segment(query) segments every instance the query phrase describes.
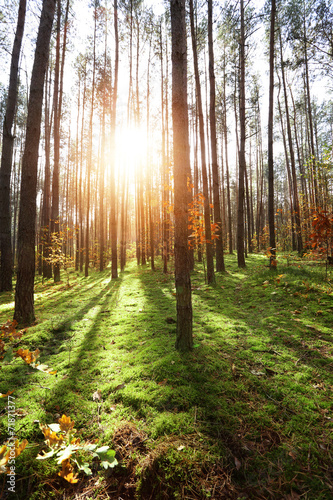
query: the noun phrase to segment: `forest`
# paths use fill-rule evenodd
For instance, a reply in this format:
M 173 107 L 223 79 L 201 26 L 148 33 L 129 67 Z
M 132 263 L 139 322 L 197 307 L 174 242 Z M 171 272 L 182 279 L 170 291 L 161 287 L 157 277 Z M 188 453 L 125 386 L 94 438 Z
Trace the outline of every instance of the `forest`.
M 131 500 L 194 499 L 325 500 L 333 496 L 332 392 L 333 388 L 333 147 L 333 2 L 325 0 L 0 0 L 0 498 Z

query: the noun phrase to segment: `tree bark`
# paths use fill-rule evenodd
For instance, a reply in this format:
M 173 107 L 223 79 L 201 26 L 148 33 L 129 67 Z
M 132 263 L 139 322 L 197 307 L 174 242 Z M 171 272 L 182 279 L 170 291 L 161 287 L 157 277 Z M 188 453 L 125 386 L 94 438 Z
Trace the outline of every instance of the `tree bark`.
M 198 111 L 200 144 L 202 177 L 202 183 L 204 200 L 204 211 L 205 233 L 206 247 L 207 269 L 207 283 L 214 283 L 215 281 L 212 240 L 211 231 L 210 206 L 210 201 L 208 185 L 208 179 L 206 161 L 206 156 L 205 137 L 203 113 L 201 89 L 198 64 L 196 36 L 194 22 L 194 17 L 193 0 L 190 0 L 190 16 L 191 32 L 193 56 L 196 89 L 197 107 Z
M 52 184 L 52 197 L 51 220 L 51 234 L 54 237 L 58 237 L 59 233 L 59 172 L 60 164 L 59 166 L 60 158 L 60 126 L 59 93 L 60 62 L 60 35 L 61 13 L 61 0 L 57 0 L 57 9 L 56 58 L 55 64 L 54 91 L 53 104 L 54 126 L 53 134 L 54 136 L 54 160 Z M 53 262 L 53 270 L 54 282 L 60 281 L 60 266 L 58 262 Z
M 34 305 L 35 246 L 36 226 L 35 228 L 36 212 L 37 178 L 38 155 L 40 135 L 43 94 L 45 74 L 48 62 L 50 41 L 55 8 L 55 0 L 44 0 L 41 15 L 31 80 L 26 133 L 25 148 L 22 163 L 21 194 L 18 234 L 18 263 L 17 280 L 15 296 L 15 306 L 14 319 L 21 324 L 30 324 L 35 320 Z
M 85 277 L 88 277 L 89 272 L 90 252 L 90 221 L 91 189 L 91 174 L 92 164 L 93 130 L 93 121 L 95 106 L 95 84 L 96 62 L 96 47 L 97 25 L 97 7 L 95 4 L 94 11 L 94 26 L 93 49 L 93 68 L 92 79 L 91 102 L 91 106 L 89 124 L 89 144 L 88 148 L 87 171 L 87 186 L 86 209 L 86 226 L 85 249 Z
M 296 172 L 295 157 L 292 136 L 290 120 L 288 99 L 287 90 L 286 80 L 284 66 L 282 40 L 281 32 L 279 32 L 280 51 L 281 67 L 281 71 L 284 95 L 284 99 L 286 115 L 286 120 L 288 141 L 290 158 L 291 169 L 292 179 L 292 185 L 293 205 L 291 208 L 296 225 L 296 233 L 297 249 L 299 254 L 301 254 L 303 246 L 302 239 L 301 229 L 300 208 L 299 203 L 297 183 Z
M 171 10 L 172 56 L 172 109 L 174 160 L 174 203 L 175 225 L 175 275 L 177 310 L 177 331 L 176 348 L 181 351 L 188 351 L 193 347 L 192 328 L 192 314 L 191 291 L 190 269 L 188 239 L 188 207 L 187 184 L 190 168 L 188 126 L 187 85 L 187 58 L 185 12 L 185 0 L 170 0 Z
M 210 111 L 209 115 L 211 147 L 212 165 L 213 191 L 213 204 L 214 224 L 216 225 L 216 229 L 215 233 L 217 237 L 215 241 L 216 245 L 216 271 L 219 272 L 225 271 L 223 248 L 222 221 L 221 213 L 220 198 L 219 177 L 217 155 L 216 119 L 215 110 L 215 85 L 214 62 L 213 35 L 213 21 L 212 17 L 213 11 L 213 4 L 212 0 L 208 0 L 208 37 L 209 59 L 209 72 L 210 94 Z
M 240 94 L 239 104 L 240 112 L 240 138 L 239 161 L 238 193 L 238 207 L 237 230 L 237 247 L 238 267 L 245 267 L 244 238 L 244 181 L 246 165 L 245 154 L 245 134 L 246 130 L 245 115 L 245 32 L 244 9 L 244 0 L 240 1 L 241 24 L 240 47 L 240 90 L 239 88 Z
M 275 25 L 276 7 L 275 0 L 271 0 L 271 14 L 270 37 L 269 84 L 269 103 L 268 126 L 268 210 L 269 230 L 270 252 L 270 267 L 275 270 L 277 266 L 276 255 L 275 228 L 274 194 L 274 169 L 273 146 L 273 116 L 274 94 L 274 52 L 275 30 Z
M 117 230 L 116 207 L 115 184 L 115 140 L 116 124 L 117 102 L 118 87 L 119 55 L 118 17 L 118 7 L 117 0 L 114 0 L 114 21 L 115 43 L 115 57 L 114 82 L 112 100 L 111 129 L 111 167 L 110 176 L 111 190 L 110 194 L 111 200 L 110 214 L 111 238 L 111 278 L 115 280 L 118 276 L 117 247 Z M 124 242 L 124 236 L 122 232 L 122 239 L 121 252 L 125 250 L 123 248 Z

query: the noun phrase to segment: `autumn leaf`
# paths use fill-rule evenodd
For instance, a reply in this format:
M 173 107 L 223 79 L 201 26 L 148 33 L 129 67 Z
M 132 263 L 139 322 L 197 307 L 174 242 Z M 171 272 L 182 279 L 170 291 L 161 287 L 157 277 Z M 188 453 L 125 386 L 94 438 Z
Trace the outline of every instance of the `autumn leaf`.
M 73 430 L 74 425 L 74 421 L 71 421 L 71 418 L 66 416 L 67 415 L 63 415 L 58 421 L 60 426 L 61 431 L 67 433 Z
M 9 391 L 5 394 L 0 393 L 0 398 L 3 398 L 8 396 L 12 394 L 14 391 Z
M 25 438 L 20 444 L 18 440 L 16 440 L 15 445 L 15 457 L 18 457 L 26 447 L 28 443 L 28 442 Z
M 60 447 L 64 440 L 64 436 L 63 435 L 59 435 L 47 426 L 40 423 L 40 427 L 43 433 L 45 438 L 45 442 L 50 448 L 55 447 Z
M 15 354 L 16 357 L 20 357 L 28 364 L 30 364 L 35 363 L 35 362 L 39 356 L 40 352 L 39 348 L 38 350 L 37 348 L 34 352 L 30 352 L 27 348 L 26 350 L 20 349 L 18 349 Z
M 70 463 L 69 459 L 62 461 L 62 468 L 61 472 L 58 473 L 59 476 L 63 478 L 68 482 L 74 484 L 78 482 L 78 479 L 75 478 L 77 477 L 76 473 L 74 477 L 73 472 L 73 468 L 71 464 Z
M 4 467 L 7 463 L 9 459 L 10 453 L 10 449 L 5 445 L 3 445 L 0 449 L 0 471 L 2 472 L 6 472 L 6 468 Z
M 0 449 L 0 473 L 8 473 L 9 468 L 5 467 L 11 457 L 12 449 L 13 448 L 10 448 L 5 445 L 3 445 Z M 24 450 L 28 443 L 28 442 L 25 438 L 20 444 L 18 440 L 15 441 L 15 458 L 17 458 Z

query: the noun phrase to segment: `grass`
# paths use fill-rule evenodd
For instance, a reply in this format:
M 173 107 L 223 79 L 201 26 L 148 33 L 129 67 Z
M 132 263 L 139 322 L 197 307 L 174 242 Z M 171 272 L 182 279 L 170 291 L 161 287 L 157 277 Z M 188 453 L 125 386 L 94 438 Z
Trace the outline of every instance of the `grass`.
M 326 280 L 324 268 L 300 259 L 280 264 L 276 273 L 269 270 L 262 255 L 248 257 L 246 270 L 238 270 L 236 256 L 226 255 L 227 273 L 218 275 L 215 287 L 205 285 L 203 270 L 198 264 L 192 276 L 194 318 L 194 350 L 182 356 L 175 349 L 175 294 L 173 276 L 130 263 L 119 279 L 110 281 L 110 269 L 102 273 L 92 270 L 88 279 L 77 273 L 71 273 L 70 286 L 37 281 L 35 298 L 37 322 L 23 337 L 19 347 L 42 350 L 41 361 L 57 370 L 56 377 L 36 372 L 18 359 L 1 369 L 0 391 L 15 390 L 16 428 L 19 439 L 28 439 L 29 445 L 17 460 L 16 498 L 46 499 L 50 498 L 197 499 L 331 499 L 333 492 L 332 451 L 332 336 L 333 302 L 332 270 Z M 78 485 L 70 485 L 57 475 L 59 468 L 52 460 L 38 461 L 33 458 L 45 447 L 38 423 L 55 423 L 62 414 L 71 416 L 81 437 L 112 446 L 116 450 L 119 463 L 116 469 L 104 472 L 94 463 L 92 478 L 81 475 Z M 0 323 L 4 323 L 13 314 L 13 294 L 3 292 L 0 296 Z M 6 399 L 1 399 L 0 442 L 7 439 Z M 102 400 L 93 400 L 93 394 L 99 390 Z

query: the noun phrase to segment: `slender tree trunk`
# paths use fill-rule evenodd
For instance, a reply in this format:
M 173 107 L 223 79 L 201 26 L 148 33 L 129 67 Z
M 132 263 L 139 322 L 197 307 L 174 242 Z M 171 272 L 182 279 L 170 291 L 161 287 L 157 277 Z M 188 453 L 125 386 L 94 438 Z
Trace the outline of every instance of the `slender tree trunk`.
M 225 48 L 224 46 L 223 59 L 223 68 L 224 72 L 223 85 L 223 114 L 222 118 L 223 122 L 224 149 L 225 158 L 226 176 L 227 199 L 228 213 L 228 222 L 229 244 L 229 253 L 233 255 L 233 241 L 232 218 L 231 207 L 230 184 L 229 166 L 228 151 L 228 138 L 227 115 L 227 111 L 226 88 L 226 73 Z
M 306 92 L 306 96 L 308 113 L 309 133 L 312 161 L 313 182 L 314 188 L 314 194 L 316 208 L 320 206 L 320 202 L 318 184 L 317 175 L 316 152 L 315 148 L 314 135 L 313 125 L 312 110 L 310 90 L 309 75 L 307 43 L 306 24 L 306 19 L 304 15 L 303 25 L 304 27 L 304 35 L 303 39 L 304 49 L 304 63 L 305 69 L 304 73 Z
M 282 136 L 285 154 L 286 165 L 287 177 L 289 192 L 290 206 L 291 228 L 292 246 L 292 250 L 295 251 L 296 249 L 295 220 L 294 215 L 294 211 L 292 191 L 292 178 L 290 170 L 288 151 L 284 127 L 281 106 L 279 98 L 278 103 L 280 119 Z
M 268 210 L 269 230 L 270 252 L 270 267 L 276 269 L 277 265 L 276 256 L 275 227 L 274 195 L 274 168 L 273 145 L 273 116 L 274 94 L 274 52 L 275 30 L 275 25 L 276 7 L 275 0 L 271 0 L 271 15 L 270 38 L 269 85 L 269 103 L 268 126 Z
M 78 99 L 77 115 L 76 132 L 76 137 L 75 160 L 75 227 L 74 231 L 76 248 L 75 259 L 75 271 L 78 271 L 79 267 L 80 252 L 79 229 L 79 208 L 78 204 L 79 200 L 79 129 L 80 111 L 81 89 L 81 79 L 79 76 Z
M 51 220 L 51 236 L 58 238 L 59 236 L 59 180 L 60 158 L 60 126 L 59 93 L 60 61 L 60 36 L 61 14 L 61 0 L 57 0 L 57 16 L 56 39 L 56 53 L 55 68 L 54 87 L 53 104 L 54 126 L 53 137 L 54 135 L 54 161 L 52 185 L 52 197 Z M 58 262 L 53 262 L 53 269 L 54 281 L 56 282 L 60 281 L 60 266 Z M 50 243 L 55 244 L 55 241 Z
M 147 124 L 147 186 L 148 216 L 148 220 L 147 229 L 149 226 L 149 245 L 151 268 L 152 271 L 155 271 L 155 264 L 154 231 L 154 220 L 152 212 L 152 198 L 153 178 L 153 174 L 150 155 L 150 88 L 150 76 L 151 54 L 152 43 L 150 40 L 149 48 L 149 52 L 147 74 L 147 100 L 146 104 L 147 118 L 146 120 Z
M 186 39 L 185 6 L 185 0 L 171 0 L 172 66 L 172 107 L 173 129 L 174 161 L 174 202 L 175 224 L 175 275 L 177 310 L 177 331 L 176 348 L 181 351 L 187 351 L 193 347 L 192 328 L 192 313 L 190 267 L 188 241 L 188 207 L 187 184 L 190 168 L 188 128 L 187 85 L 187 62 Z
M 216 271 L 219 272 L 225 271 L 223 251 L 222 219 L 221 215 L 220 196 L 219 177 L 217 155 L 216 118 L 215 113 L 216 102 L 215 104 L 215 85 L 214 62 L 213 37 L 213 0 L 208 0 L 208 36 L 209 58 L 209 72 L 210 94 L 210 111 L 209 115 L 211 147 L 212 167 L 213 191 L 213 204 L 214 208 L 213 212 L 214 216 L 214 223 L 216 227 L 215 233 L 216 237 Z
M 304 197 L 303 204 L 304 209 L 303 218 L 305 224 L 306 230 L 305 241 L 308 241 L 308 236 L 310 233 L 311 222 L 310 224 L 309 209 L 310 205 L 308 189 L 307 184 L 307 179 L 305 173 L 302 157 L 301 150 L 299 144 L 298 135 L 297 116 L 295 103 L 292 91 L 290 84 L 289 87 L 290 93 L 293 105 L 293 115 L 294 133 L 296 145 L 298 164 L 300 175 L 302 192 Z
M 35 320 L 34 305 L 35 246 L 36 226 L 35 228 L 36 214 L 37 176 L 38 155 L 43 97 L 44 81 L 48 61 L 50 40 L 55 9 L 55 0 L 44 0 L 37 39 L 34 63 L 32 72 L 27 121 L 25 148 L 22 163 L 21 194 L 18 234 L 18 267 L 15 297 L 15 306 L 14 319 L 21 324 L 30 324 Z
M 79 219 L 80 223 L 79 238 L 80 244 L 79 255 L 80 259 L 79 266 L 81 272 L 83 271 L 84 255 L 84 248 L 84 244 L 83 215 L 84 182 L 83 181 L 83 160 L 84 138 L 85 110 L 86 98 L 86 89 L 87 81 L 86 83 L 87 71 L 87 61 L 85 58 L 84 65 L 84 85 L 82 101 L 82 114 L 81 137 L 80 164 L 80 171 L 79 194 Z
M 245 135 L 246 131 L 245 114 L 245 32 L 244 9 L 244 0 L 240 0 L 241 25 L 240 46 L 240 98 L 239 102 L 240 114 L 240 138 L 239 161 L 238 192 L 238 207 L 237 230 L 237 247 L 238 267 L 245 267 L 244 238 L 244 179 L 246 166 L 245 157 Z
M 115 158 L 116 136 L 117 101 L 118 95 L 118 82 L 119 60 L 119 46 L 118 23 L 118 4 L 117 0 L 114 0 L 113 6 L 114 12 L 113 22 L 114 24 L 115 48 L 115 55 L 114 78 L 112 100 L 111 129 L 111 152 L 112 156 L 111 161 L 111 171 L 110 173 L 111 177 L 110 181 L 111 185 L 111 215 L 110 219 L 111 231 L 111 279 L 115 279 L 118 278 L 118 267 L 117 244 L 117 229 L 116 206 L 115 179 Z
M 101 150 L 100 168 L 99 179 L 99 195 L 100 207 L 99 220 L 100 224 L 99 233 L 99 239 L 100 243 L 99 252 L 99 266 L 101 273 L 104 269 L 105 236 L 104 211 L 104 193 L 105 171 L 105 160 L 106 132 L 105 128 L 106 126 L 106 78 L 107 56 L 107 31 L 108 25 L 107 12 L 107 8 L 105 11 L 105 36 L 104 57 L 103 80 L 103 97 L 102 122 L 101 129 L 102 127 Z
M 204 202 L 204 213 L 205 231 L 206 247 L 207 269 L 207 283 L 215 283 L 213 255 L 213 250 L 211 230 L 210 209 L 210 200 L 208 186 L 208 179 L 206 163 L 205 133 L 204 128 L 203 109 L 202 104 L 201 89 L 198 65 L 197 48 L 194 20 L 193 0 L 190 0 L 190 12 L 191 32 L 193 56 L 194 67 L 196 87 L 196 93 L 198 113 L 199 123 L 200 148 L 201 152 L 201 160 L 202 178 Z
M 3 126 L 3 135 L 1 161 L 0 176 L 0 251 L 1 255 L 0 264 L 0 292 L 12 290 L 13 261 L 11 239 L 11 218 L 10 195 L 10 184 L 12 165 L 14 137 L 12 130 L 16 107 L 17 98 L 19 61 L 24 30 L 26 10 L 26 0 L 20 0 L 17 25 L 11 60 L 10 77 L 6 110 Z
M 111 178 L 110 180 L 111 190 L 110 194 L 111 200 L 110 215 L 111 237 L 111 279 L 115 279 L 118 278 L 117 238 L 117 229 L 116 206 L 115 183 L 115 150 L 116 144 L 115 140 L 117 107 L 118 87 L 119 56 L 119 46 L 118 23 L 118 5 L 117 0 L 114 0 L 114 21 L 115 43 L 115 57 L 114 80 L 112 99 L 111 130 L 111 170 L 110 174 Z M 124 241 L 124 234 L 122 237 L 122 241 Z
M 168 250 L 169 228 L 168 212 L 169 198 L 169 190 L 168 167 L 166 159 L 166 133 L 164 89 L 165 85 L 164 78 L 164 66 L 162 30 L 162 21 L 160 24 L 160 37 L 161 69 L 161 117 L 162 139 L 162 170 L 161 174 L 162 180 L 162 241 L 163 250 L 162 252 L 163 260 L 163 271 L 166 275 L 168 268 Z
M 89 125 L 89 144 L 88 148 L 87 171 L 87 186 L 86 209 L 86 226 L 85 249 L 85 277 L 88 277 L 89 264 L 90 260 L 90 215 L 91 193 L 91 183 L 92 155 L 93 121 L 95 105 L 94 101 L 95 97 L 95 83 L 96 61 L 96 44 L 97 22 L 97 7 L 95 4 L 94 11 L 94 27 L 93 50 L 93 69 L 92 80 L 91 101 L 91 105 Z
M 246 168 L 245 175 L 245 192 L 247 216 L 247 229 L 248 249 L 248 253 L 252 253 L 251 229 L 251 212 L 250 201 L 249 186 L 247 169 Z
M 288 139 L 290 159 L 292 179 L 293 211 L 293 216 L 295 220 L 296 226 L 297 251 L 301 254 L 303 247 L 301 229 L 300 208 L 299 203 L 297 183 L 296 172 L 295 158 L 294 151 L 291 128 L 289 110 L 289 105 L 288 100 L 286 80 L 284 68 L 283 54 L 282 39 L 281 33 L 279 30 L 280 53 L 281 65 L 281 71 L 284 95 L 284 99 L 286 116 L 287 133 Z
M 128 194 L 128 177 L 127 172 L 128 171 L 124 170 L 122 180 L 122 193 L 121 216 L 121 226 L 120 257 L 120 267 L 122 272 L 125 268 L 126 262 L 126 252 L 127 230 L 127 220 L 128 214 L 127 210 Z
M 45 86 L 44 126 L 45 128 L 45 168 L 44 181 L 43 200 L 41 226 L 41 237 L 43 245 L 43 259 L 42 268 L 43 278 L 49 279 L 52 278 L 52 265 L 49 261 L 50 251 L 50 206 L 51 188 L 50 183 L 51 183 L 50 160 L 51 136 L 51 122 L 49 106 L 50 100 L 50 84 L 48 76 L 48 71 L 46 71 Z

